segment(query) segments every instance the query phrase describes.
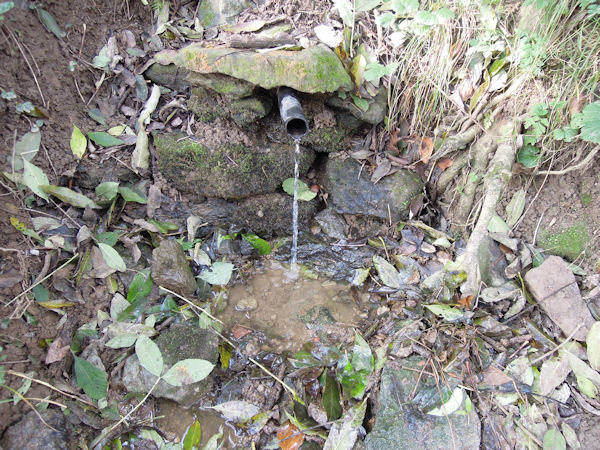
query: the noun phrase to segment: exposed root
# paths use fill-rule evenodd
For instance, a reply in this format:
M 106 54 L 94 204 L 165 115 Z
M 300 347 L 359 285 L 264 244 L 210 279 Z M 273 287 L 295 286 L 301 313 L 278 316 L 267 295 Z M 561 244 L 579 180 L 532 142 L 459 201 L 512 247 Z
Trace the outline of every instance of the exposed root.
M 536 175 L 562 175 L 570 172 L 577 171 L 584 169 L 591 163 L 596 155 L 600 150 L 600 146 L 596 146 L 589 152 L 587 156 L 578 163 L 574 165 L 561 170 L 556 170 L 540 171 L 536 172 Z
M 481 211 L 475 226 L 471 234 L 464 253 L 457 259 L 467 273 L 467 279 L 460 289 L 464 295 L 473 295 L 477 293 L 480 287 L 481 275 L 478 260 L 478 255 L 480 246 L 488 234 L 487 228 L 502 194 L 504 188 L 512 176 L 511 168 L 514 162 L 517 149 L 514 140 L 518 123 L 501 123 L 498 128 L 500 132 L 497 149 L 486 174 L 483 185 L 484 193 Z
M 456 178 L 463 168 L 469 161 L 470 155 L 467 151 L 459 155 L 455 160 L 454 158 L 453 164 L 444 171 L 440 176 L 436 184 L 436 190 L 439 197 L 446 189 L 451 182 Z
M 459 150 L 463 148 L 475 139 L 475 138 L 480 131 L 479 127 L 473 125 L 467 130 L 463 133 L 458 134 L 447 138 L 442 144 L 432 157 L 431 160 L 438 160 L 447 155 L 455 151 Z
M 462 228 L 466 227 L 467 220 L 471 210 L 477 188 L 482 182 L 485 174 L 489 156 L 496 148 L 496 144 L 494 141 L 496 126 L 490 131 L 485 134 L 477 140 L 470 151 L 472 163 L 471 168 L 469 172 L 470 176 L 466 177 L 466 182 L 462 194 L 459 198 L 458 205 L 454 215 L 456 225 Z

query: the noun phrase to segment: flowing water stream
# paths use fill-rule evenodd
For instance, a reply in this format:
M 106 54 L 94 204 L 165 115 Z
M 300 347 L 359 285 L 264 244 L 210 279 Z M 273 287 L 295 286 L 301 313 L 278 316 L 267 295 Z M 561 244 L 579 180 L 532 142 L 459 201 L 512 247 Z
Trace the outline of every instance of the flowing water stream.
M 292 272 L 297 272 L 297 252 L 298 230 L 298 188 L 299 166 L 300 143 L 298 138 L 295 141 L 295 153 L 294 158 L 295 162 L 294 169 L 294 192 L 293 199 L 292 222 L 293 239 L 291 253 L 291 268 Z

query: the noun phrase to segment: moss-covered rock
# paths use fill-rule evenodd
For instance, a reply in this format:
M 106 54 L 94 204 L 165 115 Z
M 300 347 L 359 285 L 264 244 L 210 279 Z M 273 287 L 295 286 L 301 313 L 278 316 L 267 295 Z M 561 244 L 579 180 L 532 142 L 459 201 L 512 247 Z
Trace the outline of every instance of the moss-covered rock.
M 342 150 L 341 144 L 345 137 L 348 136 L 348 131 L 340 127 L 324 127 L 313 130 L 309 130 L 309 132 L 302 140 L 303 144 L 309 146 L 317 152 L 324 152 L 328 153 Z
M 423 183 L 417 175 L 407 170 L 401 170 L 392 175 L 384 177 L 376 184 L 372 183 L 366 170 L 361 170 L 360 164 L 352 158 L 330 158 L 327 163 L 325 181 L 325 187 L 331 196 L 333 209 L 337 212 L 343 214 L 357 214 L 377 217 L 394 221 L 404 220 L 408 218 L 410 202 L 418 196 L 422 195 Z
M 270 113 L 272 107 L 272 103 L 271 99 L 263 96 L 253 96 L 231 101 L 226 107 L 232 120 L 241 127 L 244 127 L 265 117 Z
M 186 79 L 189 73 L 190 72 L 186 69 L 178 67 L 175 64 L 163 65 L 155 63 L 148 68 L 144 74 L 144 76 L 159 85 L 167 87 L 171 89 L 180 91 L 184 90 L 190 86 L 190 82 Z
M 581 222 L 562 230 L 556 231 L 542 230 L 539 236 L 538 243 L 540 247 L 544 249 L 546 253 L 564 257 L 569 260 L 573 261 L 583 254 L 590 241 L 590 236 L 588 227 L 585 223 Z
M 235 17 L 237 16 L 245 9 L 253 5 L 249 0 L 203 0 L 200 4 L 197 15 L 200 22 L 204 27 L 208 28 L 235 21 Z
M 197 118 L 201 122 L 211 122 L 219 118 L 224 118 L 229 116 L 229 112 L 222 103 L 218 94 L 212 90 L 201 87 L 193 88 L 189 98 L 187 106 L 190 111 L 194 112 Z
M 368 106 L 367 110 L 363 111 L 355 105 L 351 97 L 347 97 L 343 99 L 337 96 L 331 97 L 327 102 L 328 105 L 348 112 L 361 121 L 371 124 L 376 124 L 380 123 L 385 119 L 387 112 L 387 93 L 382 89 L 374 98 L 366 99 Z
M 233 216 L 233 222 L 247 227 L 259 235 L 266 237 L 271 237 L 275 235 L 290 235 L 292 231 L 292 214 L 293 198 L 287 194 L 277 193 L 272 193 L 247 199 L 239 204 Z M 312 200 L 308 202 L 302 201 L 298 201 L 298 219 L 300 225 L 304 225 L 315 214 L 317 206 L 317 200 Z
M 204 74 L 213 73 L 225 74 L 251 83 L 266 89 L 270 89 L 281 86 L 287 86 L 302 92 L 310 93 L 327 92 L 334 92 L 338 90 L 351 90 L 353 86 L 351 79 L 336 54 L 324 46 L 317 46 L 308 48 L 301 51 L 289 51 L 281 50 L 264 53 L 251 52 L 229 48 L 205 48 L 198 44 L 192 44 L 179 50 L 166 50 L 156 54 L 155 59 L 162 65 L 174 64 L 181 68 Z
M 217 73 L 205 74 L 195 72 L 191 72 L 179 69 L 187 73 L 185 80 L 191 85 L 208 88 L 232 99 L 243 98 L 251 95 L 255 89 L 254 85 L 246 81 L 222 74 Z
M 211 146 L 196 141 L 182 133 L 174 132 L 154 135 L 154 145 L 157 152 L 159 169 L 166 179 L 181 191 L 202 196 L 229 199 L 239 199 L 276 191 L 285 179 L 293 175 L 294 161 L 294 148 L 290 145 L 282 144 L 272 145 L 267 142 L 259 142 L 249 147 L 241 143 L 227 142 Z M 299 162 L 301 174 L 306 172 L 314 160 L 314 151 L 302 149 Z

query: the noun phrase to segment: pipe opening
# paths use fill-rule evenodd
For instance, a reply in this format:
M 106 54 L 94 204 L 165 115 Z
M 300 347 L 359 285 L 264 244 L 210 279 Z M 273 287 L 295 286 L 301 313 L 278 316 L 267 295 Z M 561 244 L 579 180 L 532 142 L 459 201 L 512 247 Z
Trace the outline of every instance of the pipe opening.
M 305 120 L 299 118 L 296 118 L 289 120 L 286 126 L 286 130 L 289 135 L 295 140 L 302 138 L 308 131 L 308 126 Z

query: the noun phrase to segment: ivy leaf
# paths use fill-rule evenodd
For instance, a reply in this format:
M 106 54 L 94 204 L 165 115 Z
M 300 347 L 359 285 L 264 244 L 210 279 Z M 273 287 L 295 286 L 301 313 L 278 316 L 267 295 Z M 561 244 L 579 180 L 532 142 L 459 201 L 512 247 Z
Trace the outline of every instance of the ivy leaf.
M 151 290 L 153 282 L 149 270 L 145 270 L 144 272 L 136 274 L 129 287 L 127 295 L 127 301 L 131 303 L 135 302 L 137 299 L 147 297 Z
M 25 159 L 22 160 L 24 166 L 23 181 L 26 186 L 35 194 L 47 201 L 49 200 L 47 195 L 44 191 L 41 186 L 49 184 L 49 180 L 43 171 L 39 168 Z
M 140 363 L 144 368 L 157 377 L 161 375 L 164 366 L 162 354 L 156 343 L 152 341 L 149 337 L 143 335 L 138 338 L 135 347 L 136 354 Z
M 114 248 L 104 243 L 98 243 L 98 246 L 108 266 L 113 269 L 123 272 L 127 270 L 125 263 L 122 258 Z
M 87 140 L 81 131 L 77 126 L 73 125 L 73 129 L 70 141 L 70 146 L 73 153 L 77 158 L 81 159 L 85 153 L 87 146 Z
M 325 384 L 323 394 L 323 405 L 327 414 L 327 419 L 330 421 L 338 419 L 341 415 L 342 411 L 339 389 L 336 378 L 327 372 L 325 376 Z
M 46 184 L 47 185 L 40 185 L 41 189 L 46 193 L 51 195 L 59 199 L 64 202 L 69 204 L 75 207 L 82 208 L 90 207 L 91 208 L 100 208 L 95 202 L 83 195 L 65 187 L 58 186 Z
M 173 386 L 180 386 L 190 384 L 201 381 L 208 376 L 214 367 L 214 364 L 208 361 L 200 359 L 184 359 L 186 360 L 179 361 L 168 370 L 163 377 L 164 381 Z
M 517 161 L 527 168 L 531 168 L 535 167 L 538 163 L 540 158 L 540 150 L 536 147 L 532 145 L 527 144 L 522 147 L 519 151 L 517 155 Z
M 585 106 L 582 112 L 582 116 L 581 139 L 585 141 L 596 143 L 600 143 L 600 102 L 596 101 Z
M 108 385 L 106 373 L 96 367 L 88 361 L 74 355 L 75 363 L 75 372 L 78 386 L 82 388 L 89 397 L 95 400 L 99 400 L 106 397 Z
M 271 247 L 269 243 L 255 234 L 248 233 L 246 234 L 242 234 L 242 238 L 251 244 L 255 249 L 259 250 L 259 255 L 267 255 L 271 253 Z
M 110 147 L 120 145 L 124 144 L 121 140 L 105 132 L 88 132 L 88 137 L 95 143 L 103 147 Z
M 234 265 L 228 262 L 217 261 L 212 264 L 211 267 L 202 271 L 198 277 L 212 285 L 226 285 L 229 281 L 231 277 L 234 267 Z

